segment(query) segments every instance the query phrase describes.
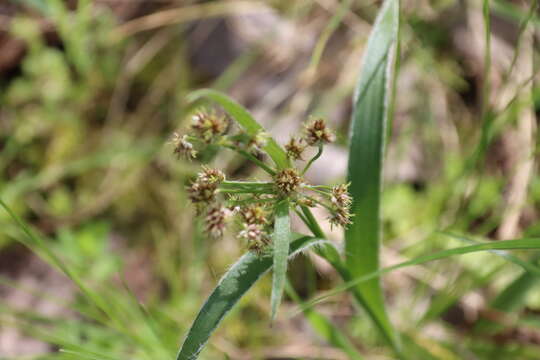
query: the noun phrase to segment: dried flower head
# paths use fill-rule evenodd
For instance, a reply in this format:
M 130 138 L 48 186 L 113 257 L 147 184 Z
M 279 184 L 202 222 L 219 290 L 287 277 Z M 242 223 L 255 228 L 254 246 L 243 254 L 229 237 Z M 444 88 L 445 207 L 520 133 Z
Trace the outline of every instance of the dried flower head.
M 197 151 L 193 149 L 193 145 L 187 139 L 187 135 L 182 136 L 175 132 L 171 141 L 174 146 L 174 154 L 177 154 L 178 157 L 182 156 L 188 160 L 194 159 L 196 157 Z
M 225 175 L 222 171 L 205 166 L 202 166 L 203 171 L 198 174 L 197 177 L 198 181 L 206 183 L 210 183 L 219 185 L 221 183 L 225 180 Z
M 223 234 L 226 224 L 227 210 L 220 206 L 214 206 L 209 209 L 206 215 L 205 220 L 206 231 L 214 238 L 222 238 Z
M 331 201 L 334 206 L 339 207 L 348 207 L 351 205 L 352 199 L 348 192 L 349 183 L 345 184 L 335 185 L 332 189 Z
M 249 250 L 253 251 L 260 254 L 265 250 L 270 242 L 270 239 L 268 235 L 264 230 L 263 226 L 259 224 L 246 224 L 243 230 L 239 232 L 239 237 L 246 240 Z
M 289 158 L 293 160 L 303 160 L 302 158 L 302 154 L 305 149 L 306 145 L 304 144 L 303 143 L 301 138 L 291 137 L 289 141 L 285 146 L 286 151 Z
M 331 226 L 341 226 L 345 228 L 347 228 L 348 225 L 352 223 L 351 219 L 352 215 L 350 213 L 348 208 L 336 208 L 331 214 L 329 218 L 329 223 L 330 221 Z
M 206 143 L 211 143 L 217 139 L 217 138 L 225 133 L 228 127 L 228 120 L 226 116 L 222 116 L 215 113 L 214 111 L 210 112 L 203 110 L 196 113 L 192 118 L 192 122 L 190 126 L 191 131 L 199 138 Z
M 190 200 L 194 203 L 200 203 L 207 204 L 211 203 L 215 199 L 215 195 L 217 190 L 217 183 L 213 183 L 204 181 L 197 180 L 192 183 L 187 189 L 188 195 Z
M 295 192 L 299 186 L 303 183 L 303 179 L 300 176 L 297 170 L 293 168 L 290 168 L 279 171 L 274 177 L 275 185 L 280 193 L 288 196 Z
M 304 138 L 307 144 L 311 146 L 316 146 L 325 143 L 330 143 L 335 140 L 335 136 L 326 125 L 325 120 L 318 118 L 311 121 L 305 128 L 305 134 Z
M 264 225 L 268 223 L 268 214 L 266 210 L 262 206 L 256 205 L 247 205 L 249 206 L 242 207 L 239 212 L 243 220 L 247 224 L 255 224 Z

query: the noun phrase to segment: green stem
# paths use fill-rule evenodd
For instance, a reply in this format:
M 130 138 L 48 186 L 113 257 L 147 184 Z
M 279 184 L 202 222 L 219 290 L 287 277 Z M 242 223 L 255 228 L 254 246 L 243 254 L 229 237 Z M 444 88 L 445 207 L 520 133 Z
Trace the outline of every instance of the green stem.
M 248 152 L 233 145 L 222 145 L 222 146 L 237 152 L 238 153 L 243 156 L 257 165 L 273 177 L 276 173 L 276 171 L 271 168 L 267 165 Z
M 323 151 L 323 147 L 322 143 L 318 145 L 318 150 L 314 157 L 309 160 L 302 172 L 301 175 L 304 175 L 314 162 L 321 156 Z

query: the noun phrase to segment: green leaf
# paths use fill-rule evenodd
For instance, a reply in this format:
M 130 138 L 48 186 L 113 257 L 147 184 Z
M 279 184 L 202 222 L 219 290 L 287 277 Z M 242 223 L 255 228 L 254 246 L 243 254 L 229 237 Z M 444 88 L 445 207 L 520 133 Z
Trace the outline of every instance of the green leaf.
M 271 300 L 271 319 L 274 320 L 277 314 L 277 311 L 281 301 L 285 284 L 287 268 L 287 257 L 289 250 L 289 245 L 291 237 L 290 219 L 289 212 L 289 205 L 288 200 L 282 200 L 276 205 L 275 212 L 275 220 L 273 238 L 273 276 Z
M 540 249 L 540 238 L 524 238 L 526 239 L 509 240 L 495 241 L 445 250 L 431 254 L 417 257 L 413 259 L 360 276 L 353 280 L 339 286 L 319 297 L 306 303 L 304 309 L 312 306 L 329 297 L 353 288 L 362 283 L 368 282 L 373 279 L 402 268 L 418 265 L 437 260 L 448 258 L 453 256 L 466 254 L 483 251 L 498 250 L 527 250 Z
M 240 258 L 221 279 L 216 287 L 201 309 L 186 337 L 178 355 L 176 360 L 195 360 L 198 356 L 211 334 L 216 328 L 224 317 L 236 303 L 251 287 L 258 279 L 272 267 L 272 257 L 260 257 L 250 252 Z M 311 237 L 304 236 L 291 242 L 290 246 L 289 257 L 314 246 L 327 244 L 326 241 Z
M 380 198 L 385 137 L 388 120 L 388 108 L 392 92 L 390 86 L 394 70 L 394 64 L 391 54 L 398 41 L 399 15 L 399 0 L 387 0 L 380 11 L 369 39 L 363 59 L 363 64 L 354 97 L 354 106 L 350 136 L 350 153 L 348 165 L 348 179 L 353 200 L 352 210 L 354 214 L 353 223 L 346 231 L 346 261 L 349 272 L 353 278 L 379 270 L 380 212 Z M 362 304 L 388 342 L 398 353 L 400 348 L 399 338 L 387 315 L 379 279 L 375 278 L 358 284 L 354 291 Z
M 209 89 L 201 89 L 190 93 L 187 97 L 188 101 L 193 102 L 203 98 L 208 98 L 216 102 L 224 108 L 249 136 L 254 136 L 260 132 L 265 130 L 244 107 L 229 97 L 225 94 L 215 90 Z M 285 151 L 278 144 L 274 139 L 270 137 L 263 149 L 272 159 L 279 169 L 290 167 L 290 164 Z

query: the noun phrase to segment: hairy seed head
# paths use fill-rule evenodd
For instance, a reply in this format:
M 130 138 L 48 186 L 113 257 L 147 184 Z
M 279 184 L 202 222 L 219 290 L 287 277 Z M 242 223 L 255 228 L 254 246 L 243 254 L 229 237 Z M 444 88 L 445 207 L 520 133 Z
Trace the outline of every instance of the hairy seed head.
M 329 218 L 329 219 L 331 226 L 340 226 L 346 229 L 348 225 L 352 223 L 351 219 L 352 215 L 350 213 L 348 208 L 336 208 L 331 214 Z
M 274 177 L 274 181 L 277 188 L 279 192 L 287 196 L 291 194 L 296 191 L 299 186 L 303 183 L 303 179 L 299 175 L 297 170 L 293 168 L 290 168 L 279 171 Z
M 186 160 L 191 160 L 195 158 L 197 153 L 198 152 L 193 149 L 193 145 L 187 140 L 187 135 L 182 136 L 175 132 L 171 141 L 174 146 L 174 154 L 177 154 L 178 157 L 183 156 Z
M 187 189 L 189 199 L 194 203 L 198 203 L 207 204 L 211 203 L 215 198 L 217 187 L 217 183 L 206 182 L 198 180 L 195 180 Z
M 311 146 L 316 146 L 320 144 L 333 142 L 335 139 L 335 135 L 328 129 L 324 120 L 320 118 L 318 118 L 311 121 L 305 128 L 305 133 L 304 138 L 307 144 Z
M 225 133 L 228 127 L 228 120 L 226 116 L 222 116 L 215 113 L 214 111 L 210 112 L 203 110 L 196 113 L 192 118 L 190 128 L 194 135 L 198 137 L 206 143 L 211 143 L 217 139 L 217 138 Z
M 270 241 L 268 234 L 264 230 L 263 226 L 259 224 L 245 224 L 243 230 L 239 232 L 239 237 L 247 241 L 248 249 L 257 253 L 262 254 L 265 249 L 268 245 Z
M 203 171 L 198 174 L 197 177 L 197 181 L 199 181 L 205 183 L 209 183 L 216 184 L 218 185 L 224 181 L 225 181 L 225 175 L 222 171 L 205 166 L 202 166 Z
M 302 158 L 302 154 L 305 149 L 306 145 L 302 143 L 302 139 L 299 139 L 295 137 L 291 137 L 289 141 L 285 146 L 286 151 L 289 158 L 293 160 L 303 160 Z
M 214 206 L 209 209 L 206 215 L 205 220 L 206 230 L 212 237 L 217 238 L 222 238 L 226 223 L 227 210 L 220 206 Z
M 268 223 L 268 214 L 266 210 L 262 206 L 254 205 L 249 205 L 242 208 L 239 212 L 243 219 L 245 223 L 250 224 L 257 224 L 264 225 Z
M 339 207 L 348 207 L 351 205 L 352 199 L 348 192 L 348 188 L 350 184 L 349 183 L 347 184 L 342 184 L 334 186 L 332 189 L 331 201 L 334 206 Z

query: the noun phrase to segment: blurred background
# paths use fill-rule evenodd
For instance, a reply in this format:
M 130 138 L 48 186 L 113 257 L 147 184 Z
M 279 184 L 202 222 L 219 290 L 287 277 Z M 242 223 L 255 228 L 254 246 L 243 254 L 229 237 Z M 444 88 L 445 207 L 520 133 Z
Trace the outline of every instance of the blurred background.
M 238 0 L 2 0 L 0 6 L 0 197 L 41 235 L 48 246 L 90 290 L 91 297 L 40 257 L 44 251 L 21 244 L 25 236 L 4 211 L 0 211 L 0 359 L 171 359 L 203 302 L 224 272 L 246 248 L 230 234 L 217 242 L 206 237 L 183 190 L 201 164 L 177 159 L 169 142 L 173 132 L 185 127 L 191 107 L 184 98 L 193 88 L 210 87 L 224 91 L 249 108 L 257 119 L 283 144 L 311 113 L 326 118 L 339 137 L 310 170 L 306 179 L 315 184 L 334 184 L 345 179 L 351 98 L 366 42 L 381 1 L 295 0 L 242 1 Z M 385 165 L 383 266 L 465 243 L 439 235 L 441 229 L 493 240 L 540 236 L 540 181 L 536 159 L 538 154 L 537 116 L 540 100 L 536 79 L 540 17 L 535 0 L 490 0 L 490 32 L 486 32 L 481 0 L 403 0 L 402 7 L 401 50 L 395 112 Z M 383 280 L 390 315 L 416 359 L 540 359 L 540 283 L 518 267 L 491 253 L 477 253 L 390 273 Z M 232 310 L 203 353 L 201 359 L 347 359 L 346 355 L 318 337 L 288 297 L 275 325 L 269 325 L 270 278 L 266 277 Z M 367 359 L 393 359 L 367 317 L 355 307 L 348 294 L 340 294 L 315 306 L 341 329 Z M 302 299 L 309 299 L 341 283 L 325 262 L 314 257 L 298 257 L 291 265 L 291 280 Z M 218 153 L 205 160 L 226 171 L 230 177 L 261 176 L 252 165 L 230 153 Z M 95 297 L 110 307 L 113 319 L 96 322 Z M 524 260 L 538 262 L 539 255 L 518 254 Z M 341 242 L 341 232 L 333 231 L 333 241 Z

